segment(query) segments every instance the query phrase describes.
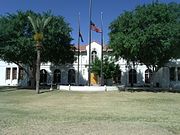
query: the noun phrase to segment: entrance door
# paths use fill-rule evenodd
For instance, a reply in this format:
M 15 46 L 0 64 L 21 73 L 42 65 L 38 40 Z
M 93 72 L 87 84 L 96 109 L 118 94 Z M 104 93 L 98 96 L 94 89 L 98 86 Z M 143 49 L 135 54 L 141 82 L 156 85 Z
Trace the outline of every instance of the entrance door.
M 92 73 L 91 74 L 91 84 L 94 85 L 98 84 L 98 78 L 96 74 Z

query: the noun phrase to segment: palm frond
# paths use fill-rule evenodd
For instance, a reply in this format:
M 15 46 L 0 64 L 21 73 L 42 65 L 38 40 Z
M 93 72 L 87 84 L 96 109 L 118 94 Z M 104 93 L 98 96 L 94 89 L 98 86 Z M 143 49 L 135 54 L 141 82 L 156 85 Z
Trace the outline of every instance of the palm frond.
M 38 18 L 36 19 L 36 23 L 38 31 L 39 32 L 43 31 L 40 29 L 41 23 L 41 22 L 40 18 Z
M 50 21 L 51 21 L 52 17 L 49 17 L 46 19 L 45 20 L 43 23 L 44 23 L 43 28 L 43 30 Z
M 37 32 L 37 27 L 34 19 L 30 16 L 28 16 L 28 18 L 30 21 L 31 25 L 32 25 L 35 32 L 36 34 Z
M 36 33 L 43 33 L 43 31 L 46 26 L 50 21 L 52 18 L 53 17 L 49 17 L 47 18 L 43 17 L 42 19 L 40 18 L 35 18 L 37 19 L 30 17 L 32 16 L 28 16 L 28 18 L 30 21 L 32 25 L 35 32 Z
M 41 20 L 41 22 L 43 22 L 44 23 L 46 19 L 44 16 Z

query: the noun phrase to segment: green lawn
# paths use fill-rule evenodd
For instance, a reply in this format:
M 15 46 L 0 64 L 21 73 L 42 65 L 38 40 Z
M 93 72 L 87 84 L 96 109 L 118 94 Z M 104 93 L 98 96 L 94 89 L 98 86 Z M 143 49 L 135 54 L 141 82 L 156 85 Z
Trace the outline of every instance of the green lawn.
M 162 93 L 140 92 L 65 92 L 59 91 L 45 92 L 37 95 L 34 90 L 21 90 L 0 88 L 0 135 L 43 135 L 47 134 L 54 135 L 126 135 L 180 135 L 180 94 L 176 93 Z

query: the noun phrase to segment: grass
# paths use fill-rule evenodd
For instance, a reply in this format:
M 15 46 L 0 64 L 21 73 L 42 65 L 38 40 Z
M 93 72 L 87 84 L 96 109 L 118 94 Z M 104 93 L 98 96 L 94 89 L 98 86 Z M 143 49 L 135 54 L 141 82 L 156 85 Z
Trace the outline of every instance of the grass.
M 126 92 L 65 92 L 61 91 L 45 92 L 41 94 L 37 94 L 32 90 L 18 90 L 14 88 L 0 88 L 0 134 L 5 135 L 42 135 L 46 134 L 55 135 L 59 134 L 62 135 L 180 135 L 180 94 L 176 93 L 163 93 L 141 92 L 132 92 L 134 93 Z

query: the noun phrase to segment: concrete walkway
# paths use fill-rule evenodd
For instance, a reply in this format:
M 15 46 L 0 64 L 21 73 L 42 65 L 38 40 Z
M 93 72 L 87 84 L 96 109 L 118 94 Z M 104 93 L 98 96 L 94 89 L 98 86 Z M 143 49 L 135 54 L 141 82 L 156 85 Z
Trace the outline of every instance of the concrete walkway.
M 59 90 L 74 91 L 113 91 L 124 90 L 124 85 L 114 86 L 105 86 L 107 85 L 103 86 L 72 86 L 68 85 L 70 86 L 58 85 L 57 88 Z

